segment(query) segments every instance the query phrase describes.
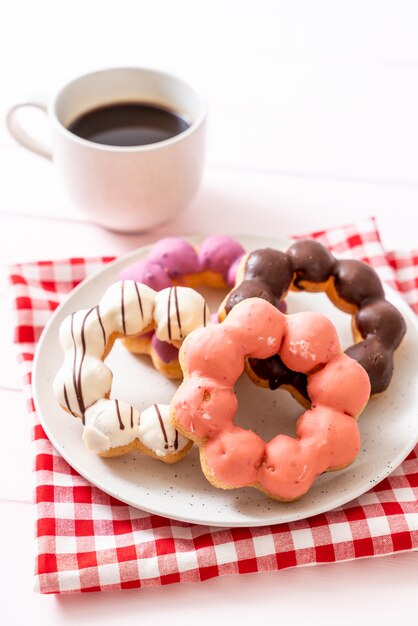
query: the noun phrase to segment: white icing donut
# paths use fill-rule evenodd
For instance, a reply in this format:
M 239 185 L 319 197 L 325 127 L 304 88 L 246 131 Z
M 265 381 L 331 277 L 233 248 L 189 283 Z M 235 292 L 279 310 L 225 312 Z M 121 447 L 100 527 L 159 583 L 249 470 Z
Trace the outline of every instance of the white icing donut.
M 138 437 L 138 429 L 139 413 L 131 406 L 124 401 L 101 399 L 96 402 L 90 407 L 86 411 L 84 415 L 84 426 L 82 438 L 84 443 L 89 450 L 97 454 L 102 454 L 107 452 L 111 449 L 119 448 L 123 446 L 129 446 Z
M 106 291 L 99 304 L 91 309 L 75 312 L 64 320 L 60 328 L 60 342 L 64 351 L 64 361 L 54 380 L 54 392 L 62 407 L 76 417 L 81 417 L 84 425 L 83 441 L 88 449 L 103 456 L 116 456 L 137 448 L 149 455 L 169 463 L 179 460 L 191 448 L 192 442 L 176 432 L 169 420 L 169 410 L 167 406 L 155 404 L 141 414 L 125 402 L 109 398 L 112 382 L 112 373 L 104 361 L 116 338 L 136 337 L 148 332 L 157 326 L 163 334 L 171 335 L 173 341 L 179 341 L 197 327 L 206 324 L 209 314 L 205 301 L 201 295 L 189 288 L 170 288 L 158 294 L 146 285 L 127 280 L 114 284 Z
M 170 417 L 170 409 L 169 405 L 155 404 L 145 410 L 140 415 L 138 430 L 138 436 L 141 443 L 148 449 L 153 451 L 157 457 L 164 457 L 172 453 L 176 453 L 184 448 L 188 444 L 190 440 L 178 433 L 172 424 Z
M 88 408 L 85 413 L 82 439 L 85 445 L 91 452 L 104 456 L 115 456 L 136 449 L 158 458 L 169 457 L 173 460 L 188 451 L 191 444 L 190 440 L 178 433 L 171 424 L 168 405 L 155 404 L 145 410 L 140 414 L 127 403 L 122 401 L 101 399 Z
M 173 286 L 156 293 L 155 298 L 155 305 L 154 318 L 156 325 L 156 335 L 159 340 L 171 343 L 176 343 L 180 342 L 192 331 L 202 326 L 206 326 L 210 318 L 209 310 L 205 300 L 202 295 L 193 289 L 186 287 L 179 287 Z
M 83 417 L 85 410 L 96 401 L 109 395 L 112 381 L 112 374 L 108 367 L 103 363 L 103 359 L 117 337 L 142 334 L 153 327 L 153 314 L 156 292 L 147 286 L 133 281 L 121 281 L 110 286 L 98 305 L 88 310 L 78 311 L 65 319 L 60 328 L 60 342 L 64 352 L 64 361 L 54 380 L 54 392 L 60 404 L 75 416 Z

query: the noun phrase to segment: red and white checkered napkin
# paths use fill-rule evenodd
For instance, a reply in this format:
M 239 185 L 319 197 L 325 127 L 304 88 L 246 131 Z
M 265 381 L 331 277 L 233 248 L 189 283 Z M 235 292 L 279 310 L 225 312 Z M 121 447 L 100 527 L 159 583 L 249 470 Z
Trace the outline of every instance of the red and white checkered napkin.
M 193 525 L 159 517 L 128 506 L 105 494 L 82 478 L 57 454 L 40 425 L 32 399 L 31 372 L 36 343 L 50 314 L 78 282 L 105 264 L 111 258 L 77 259 L 31 263 L 12 266 L 10 279 L 14 292 L 17 319 L 16 338 L 32 423 L 35 448 L 36 504 L 36 588 L 43 593 L 57 593 L 151 586 L 183 581 L 199 581 L 226 574 L 276 570 L 293 566 L 339 561 L 418 548 L 418 446 L 394 473 L 361 497 L 335 510 L 301 521 L 264 527 L 230 529 Z M 313 236 L 343 256 L 366 260 L 373 265 L 384 280 L 399 289 L 413 309 L 418 313 L 418 254 L 384 253 L 373 219 L 360 224 L 317 233 Z

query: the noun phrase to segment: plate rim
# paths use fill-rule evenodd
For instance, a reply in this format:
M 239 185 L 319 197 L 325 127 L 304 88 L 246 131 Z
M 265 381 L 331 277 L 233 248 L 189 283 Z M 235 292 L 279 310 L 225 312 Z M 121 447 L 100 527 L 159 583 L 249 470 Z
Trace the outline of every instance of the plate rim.
M 386 465 L 380 473 L 368 481 L 366 490 L 362 485 L 352 490 L 348 499 L 346 493 L 341 493 L 340 497 L 334 497 L 330 506 L 323 504 L 316 507 L 311 504 L 308 513 L 294 514 L 286 514 L 283 510 L 273 519 L 264 520 L 258 518 L 224 522 L 220 520 L 205 520 L 202 516 L 167 514 L 157 508 L 139 503 L 120 495 L 116 490 L 101 482 L 100 477 L 92 477 L 70 454 L 62 443 L 56 440 L 49 427 L 48 422 L 42 413 L 41 402 L 38 395 L 38 384 L 41 379 L 39 362 L 42 356 L 43 347 L 48 338 L 51 326 L 55 324 L 56 318 L 60 316 L 62 311 L 74 297 L 90 283 L 107 271 L 111 270 L 116 266 L 123 267 L 151 250 L 155 243 L 162 238 L 158 237 L 154 242 L 138 248 L 116 258 L 90 274 L 65 296 L 64 300 L 60 303 L 48 320 L 37 343 L 33 362 L 32 375 L 32 393 L 37 415 L 44 431 L 54 448 L 72 468 L 76 470 L 84 479 L 109 495 L 137 509 L 178 521 L 195 524 L 217 527 L 260 527 L 306 519 L 315 515 L 328 512 L 345 504 L 357 498 L 365 493 L 387 477 L 401 464 L 414 448 L 418 441 L 418 427 L 414 438 L 408 439 L 408 445 L 403 448 L 394 459 L 390 459 L 390 466 Z M 399 308 L 401 313 L 413 327 L 418 339 L 418 321 L 412 310 L 398 292 L 382 280 L 386 295 Z M 230 236 L 239 241 L 248 238 L 259 241 L 262 246 L 266 247 L 266 241 L 274 242 L 281 246 L 287 246 L 295 239 L 289 238 L 279 238 L 257 235 L 231 234 Z M 194 244 L 200 243 L 208 234 L 194 234 L 183 236 L 174 236 Z M 272 505 L 286 506 L 286 502 L 276 501 L 272 499 Z

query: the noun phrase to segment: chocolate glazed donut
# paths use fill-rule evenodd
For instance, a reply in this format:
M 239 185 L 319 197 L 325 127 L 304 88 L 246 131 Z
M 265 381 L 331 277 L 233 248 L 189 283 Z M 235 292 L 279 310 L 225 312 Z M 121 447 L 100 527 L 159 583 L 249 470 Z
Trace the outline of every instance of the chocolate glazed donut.
M 262 297 L 277 307 L 289 289 L 297 291 L 325 292 L 337 307 L 352 315 L 353 334 L 355 343 L 346 350 L 346 354 L 360 363 L 369 375 L 372 395 L 380 394 L 388 388 L 393 372 L 393 353 L 399 345 L 406 331 L 404 319 L 396 308 L 385 299 L 383 287 L 377 274 L 370 266 L 355 260 L 338 260 L 321 244 L 312 240 L 297 240 L 285 253 L 269 248 L 255 251 L 249 254 L 246 260 L 241 281 L 225 300 L 223 315 L 227 314 L 240 301 L 250 297 Z M 263 386 L 273 389 L 286 386 L 305 406 L 309 401 L 306 376 L 288 369 L 277 355 L 265 360 L 248 359 L 247 370 L 251 378 Z

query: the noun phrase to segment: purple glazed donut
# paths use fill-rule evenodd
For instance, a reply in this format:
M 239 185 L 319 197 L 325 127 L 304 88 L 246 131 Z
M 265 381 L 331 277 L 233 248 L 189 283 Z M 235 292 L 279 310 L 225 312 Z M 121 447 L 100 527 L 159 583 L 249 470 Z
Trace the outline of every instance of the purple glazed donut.
M 159 240 L 151 249 L 147 259 L 139 261 L 128 266 L 122 270 L 119 276 L 120 280 L 130 279 L 146 284 L 156 290 L 161 290 L 174 284 L 192 286 L 199 284 L 204 284 L 221 288 L 231 286 L 235 283 L 235 275 L 231 270 L 238 265 L 239 261 L 245 253 L 244 248 L 236 241 L 228 236 L 220 235 L 207 237 L 201 244 L 198 251 L 188 242 L 176 237 L 169 237 Z

